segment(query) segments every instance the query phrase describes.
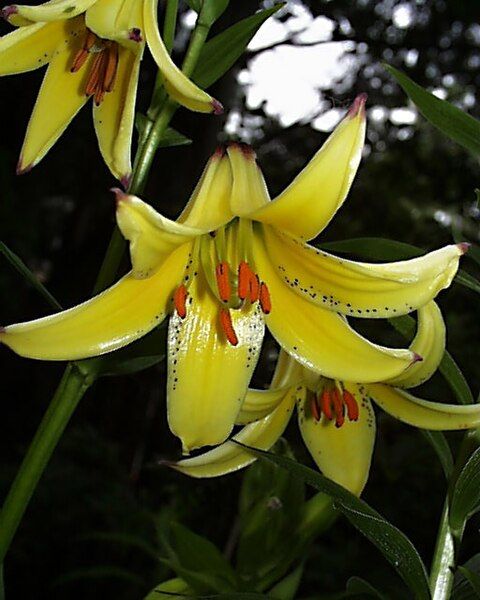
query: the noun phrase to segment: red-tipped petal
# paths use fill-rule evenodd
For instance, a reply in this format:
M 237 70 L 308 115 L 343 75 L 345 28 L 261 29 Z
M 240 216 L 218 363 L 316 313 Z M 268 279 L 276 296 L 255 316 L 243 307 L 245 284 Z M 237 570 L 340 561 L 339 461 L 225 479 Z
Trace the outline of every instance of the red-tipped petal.
M 7 22 L 10 16 L 18 13 L 18 9 L 16 5 L 11 5 L 4 7 L 1 11 L 1 15 Z
M 352 118 L 356 117 L 358 115 L 365 116 L 365 106 L 368 96 L 365 92 L 357 96 L 353 102 L 348 112 L 348 116 Z
M 224 108 L 222 104 L 214 98 L 211 103 L 212 107 L 212 111 L 214 115 L 220 115 L 224 113 Z
M 471 243 L 467 242 L 457 243 L 457 248 L 458 248 L 462 255 L 468 252 L 469 248 L 471 247 Z

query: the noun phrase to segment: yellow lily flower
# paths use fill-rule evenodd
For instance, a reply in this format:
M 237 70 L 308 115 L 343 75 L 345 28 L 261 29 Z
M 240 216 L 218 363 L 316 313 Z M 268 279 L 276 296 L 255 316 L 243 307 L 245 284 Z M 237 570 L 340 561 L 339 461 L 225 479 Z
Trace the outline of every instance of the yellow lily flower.
M 399 376 L 420 357 L 414 350 L 386 348 L 370 342 L 351 329 L 344 315 L 381 317 L 409 312 L 430 301 L 439 291 L 450 284 L 465 246 L 451 245 L 414 260 L 379 265 L 342 260 L 305 244 L 300 237 L 311 238 L 323 229 L 346 196 L 359 163 L 365 130 L 364 100 L 362 96 L 305 169 L 277 199 L 271 201 L 252 149 L 237 144 L 218 150 L 210 160 L 195 192 L 177 221 L 168 220 L 138 198 L 117 191 L 117 223 L 130 243 L 132 271 L 107 291 L 75 308 L 32 322 L 8 326 L 0 334 L 1 341 L 22 356 L 50 360 L 78 359 L 110 352 L 141 337 L 170 315 L 168 338 L 168 416 L 171 429 L 182 441 L 184 451 L 223 442 L 229 435 L 240 411 L 262 342 L 265 323 L 281 346 L 302 365 L 327 378 L 373 382 Z
M 131 147 L 140 63 L 146 42 L 163 76 L 168 93 L 181 104 L 194 111 L 221 113 L 222 106 L 185 76 L 172 61 L 164 45 L 158 29 L 157 16 L 157 0 L 78 0 L 74 3 L 70 0 L 51 0 L 38 6 L 10 5 L 1 10 L 4 18 L 19 29 L 0 38 L 0 75 L 18 74 L 36 69 L 49 64 L 28 126 L 17 169 L 18 174 L 26 172 L 38 163 L 59 138 L 73 118 L 90 97 L 94 98 L 93 115 L 94 125 L 101 153 L 112 174 L 127 187 L 131 172 Z
M 435 302 L 431 302 L 418 310 L 418 330 L 410 348 L 426 357 L 398 377 L 379 383 L 356 383 L 325 378 L 303 368 L 285 353 L 281 353 L 270 390 L 265 391 L 249 390 L 236 421 L 239 425 L 247 425 L 232 439 L 248 446 L 268 450 L 284 432 L 296 404 L 300 430 L 304 441 L 313 459 L 323 474 L 358 495 L 362 492 L 368 477 L 375 438 L 375 416 L 371 403 L 371 399 L 385 411 L 401 421 L 419 428 L 434 430 L 470 429 L 480 425 L 480 405 L 454 405 L 427 401 L 407 393 L 404 389 L 420 385 L 434 373 L 443 355 L 445 346 L 445 328 L 441 313 Z M 215 477 L 236 471 L 252 463 L 256 459 L 250 452 L 230 440 L 208 452 L 168 465 L 181 472 L 194 477 Z

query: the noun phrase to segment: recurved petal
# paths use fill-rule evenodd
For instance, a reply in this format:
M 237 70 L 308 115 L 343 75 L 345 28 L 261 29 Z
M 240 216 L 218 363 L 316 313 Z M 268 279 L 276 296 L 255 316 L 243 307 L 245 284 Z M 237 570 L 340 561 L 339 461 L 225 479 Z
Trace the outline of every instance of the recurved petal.
M 465 244 L 449 245 L 418 258 L 390 263 L 371 263 L 357 262 L 339 258 L 308 245 L 269 226 L 263 228 L 266 247 L 280 277 L 295 293 L 320 306 L 350 316 L 370 318 L 385 318 L 399 316 L 415 310 L 429 302 L 443 289 L 449 286 L 458 269 L 460 256 L 465 252 Z
M 423 360 L 416 363 L 399 376 L 383 382 L 401 388 L 409 388 L 418 386 L 430 378 L 436 370 L 442 359 L 445 350 L 446 334 L 445 326 L 441 312 L 438 306 L 435 302 L 431 302 L 418 310 L 418 322 L 416 335 L 410 346 L 411 350 L 422 356 Z
M 36 69 L 49 62 L 57 49 L 62 44 L 70 24 L 66 22 L 55 22 L 53 23 L 38 23 L 22 27 L 0 38 L 0 75 L 7 75 L 21 73 Z
M 337 429 L 334 421 L 329 421 L 324 416 L 317 422 L 313 416 L 308 401 L 304 399 L 297 407 L 299 425 L 303 439 L 313 459 L 324 475 L 346 488 L 356 495 L 360 495 L 367 481 L 375 439 L 375 416 L 370 401 L 365 395 L 365 389 L 358 384 L 346 383 L 345 387 L 356 398 L 359 409 L 359 417 L 357 421 L 350 421 L 346 419 L 343 425 Z
M 345 119 L 341 122 L 305 168 L 284 191 L 268 205 L 250 214 L 250 218 L 270 224 L 293 235 L 307 240 L 315 237 L 324 229 L 343 203 L 354 179 L 361 157 L 365 134 L 365 112 L 364 107 L 366 96 L 362 95 L 357 97 Z
M 188 243 L 175 251 L 152 278 L 141 280 L 136 279 L 130 274 L 121 279 L 118 283 L 96 297 L 68 310 L 37 320 L 9 326 L 0 331 L 0 341 L 22 356 L 45 360 L 64 360 L 79 359 L 104 354 L 122 347 L 141 337 L 156 326 L 163 320 L 170 309 L 172 293 L 181 278 L 184 267 L 188 258 L 189 247 Z
M 86 82 L 89 75 L 89 65 L 87 64 L 78 73 L 71 73 L 71 69 L 73 58 L 81 46 L 85 29 L 82 18 L 78 18 L 63 22 L 69 27 L 64 40 L 54 52 L 44 78 L 30 119 L 20 157 L 18 172 L 25 172 L 38 163 L 59 138 L 73 118 L 88 99 L 85 93 Z M 87 61 L 92 60 L 90 55 Z
M 353 330 L 342 316 L 317 306 L 290 290 L 278 276 L 267 255 L 260 237 L 255 235 L 254 245 L 255 265 L 262 280 L 266 282 L 270 291 L 272 307 L 270 313 L 264 317 L 268 327 L 281 346 L 292 356 L 304 366 L 332 379 L 353 380 L 360 382 L 378 381 L 398 375 L 406 369 L 416 358 L 410 350 L 387 348 L 371 343 Z
M 368 395 L 385 411 L 399 420 L 416 427 L 432 430 L 452 430 L 477 428 L 480 423 L 480 404 L 464 405 L 455 405 L 428 401 L 414 396 L 404 391 L 385 384 L 368 384 Z
M 228 341 L 220 325 L 220 312 L 222 307 L 209 288 L 201 267 L 194 260 L 186 274 L 189 278 L 188 294 L 186 302 L 186 314 L 183 318 L 176 312 L 170 320 L 168 339 L 168 392 L 167 403 L 169 424 L 172 432 L 180 438 L 185 453 L 202 446 L 222 443 L 230 434 L 244 398 L 257 360 L 264 333 L 264 322 L 256 306 L 229 311 L 238 342 L 235 346 Z
M 219 476 L 234 472 L 252 463 L 256 458 L 248 451 L 231 441 L 227 441 L 216 448 L 193 458 L 185 459 L 175 463 L 170 463 L 171 467 L 190 476 L 199 478 Z M 296 386 L 284 390 L 284 396 L 280 404 L 267 416 L 260 420 L 246 426 L 232 439 L 248 446 L 264 450 L 271 448 L 283 433 L 290 419 L 296 400 L 302 398 L 305 393 L 304 387 L 297 390 Z
M 17 18 L 22 18 L 32 22 L 49 22 L 69 19 L 77 16 L 86 11 L 97 0 L 51 0 L 37 6 L 21 5 L 16 4 L 7 6 L 3 8 L 2 13 L 7 13 L 9 21 L 16 25 Z
M 284 399 L 286 388 L 273 388 L 275 389 L 263 390 L 249 389 L 245 397 L 235 423 L 237 425 L 245 425 L 259 420 L 270 414 L 280 403 Z
M 206 232 L 214 230 L 224 225 L 235 217 L 230 208 L 230 201 L 233 179 L 229 160 L 221 147 L 210 158 L 192 195 L 177 221 L 187 226 L 201 229 Z
M 232 171 L 233 183 L 230 202 L 232 212 L 237 216 L 249 216 L 249 214 L 270 202 L 268 191 L 261 171 L 256 161 L 256 155 L 252 148 L 245 144 L 233 143 L 228 146 L 227 151 Z
M 134 124 L 136 96 L 140 64 L 142 56 L 143 47 L 139 48 L 137 52 L 133 52 L 127 48 L 120 46 L 118 50 L 118 66 L 113 90 L 105 95 L 102 101 L 98 106 L 93 103 L 93 115 L 95 129 L 101 153 L 107 165 L 114 176 L 125 184 L 129 182 L 131 173 L 131 154 L 132 136 Z
M 142 39 L 142 34 L 144 30 L 143 15 L 143 0 L 126 1 L 124 0 L 98 0 L 86 11 L 86 26 L 98 36 L 105 39 L 115 40 L 124 45 L 129 46 L 132 50 Z
M 197 86 L 187 77 L 178 68 L 172 60 L 166 49 L 159 32 L 158 25 L 157 10 L 158 0 L 144 0 L 144 23 L 146 40 L 153 57 L 159 68 L 163 76 L 166 90 L 176 101 L 193 111 L 218 113 L 222 112 L 221 104 L 204 91 Z
M 123 235 L 130 243 L 130 253 L 132 265 L 132 275 L 136 278 L 145 278 L 151 275 L 177 247 L 191 240 L 203 232 L 165 218 L 152 207 L 135 196 L 124 193 L 119 190 L 115 190 L 117 195 L 117 207 L 116 216 L 118 226 Z

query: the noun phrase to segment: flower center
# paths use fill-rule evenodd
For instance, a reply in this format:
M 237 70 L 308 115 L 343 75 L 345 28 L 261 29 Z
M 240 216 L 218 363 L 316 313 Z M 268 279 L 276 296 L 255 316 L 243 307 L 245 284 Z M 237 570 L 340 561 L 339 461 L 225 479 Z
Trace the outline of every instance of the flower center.
M 272 305 L 268 288 L 265 282 L 261 281 L 258 275 L 252 267 L 254 263 L 251 253 L 251 224 L 243 219 L 239 219 L 228 225 L 199 238 L 195 251 L 209 287 L 213 295 L 217 298 L 219 305 L 218 317 L 220 326 L 227 341 L 234 346 L 238 345 L 239 341 L 233 324 L 231 311 L 245 309 L 258 302 L 263 313 L 267 314 L 271 311 Z M 179 317 L 183 319 L 187 316 L 187 308 L 188 288 L 192 278 L 187 278 L 186 283 L 182 283 L 176 290 L 173 297 L 175 309 Z
M 334 382 L 333 385 L 326 383 L 321 392 L 315 393 L 312 397 L 310 405 L 312 415 L 315 420 L 319 421 L 323 413 L 326 419 L 331 420 L 335 419 L 335 425 L 338 429 L 344 424 L 346 415 L 350 421 L 357 421 L 359 416 L 359 411 L 358 404 L 353 394 L 343 387 L 340 382 Z
M 118 65 L 118 43 L 108 40 L 103 40 L 87 29 L 82 48 L 75 54 L 70 71 L 75 74 L 82 68 L 90 54 L 95 54 L 90 66 L 90 70 L 85 89 L 85 93 L 88 97 L 93 95 L 95 104 L 99 106 L 104 97 L 105 93 L 112 91 L 114 87 Z

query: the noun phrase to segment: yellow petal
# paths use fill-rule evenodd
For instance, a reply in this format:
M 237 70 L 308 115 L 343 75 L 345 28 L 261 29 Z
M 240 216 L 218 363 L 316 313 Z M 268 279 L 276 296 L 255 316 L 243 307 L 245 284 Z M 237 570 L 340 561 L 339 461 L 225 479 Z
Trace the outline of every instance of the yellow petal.
M 254 248 L 255 256 L 255 265 L 262 280 L 266 282 L 270 291 L 272 306 L 271 312 L 265 317 L 268 327 L 281 346 L 302 365 L 330 378 L 344 380 L 354 380 L 360 382 L 377 381 L 398 375 L 406 369 L 416 357 L 410 350 L 384 348 L 372 343 L 361 336 L 351 328 L 343 317 L 329 310 L 322 309 L 291 291 L 277 275 L 268 258 L 260 236 L 255 236 Z
M 249 215 L 252 219 L 273 225 L 291 234 L 308 240 L 317 236 L 326 226 L 340 207 L 347 196 L 357 170 L 361 157 L 365 134 L 365 115 L 364 108 L 365 98 L 362 94 L 355 101 L 346 118 L 341 122 L 305 168 L 284 191 L 267 206 Z
M 170 463 L 171 467 L 190 476 L 199 478 L 219 476 L 234 472 L 254 462 L 257 458 L 240 446 L 231 441 L 227 441 L 216 448 L 193 458 L 186 459 L 175 463 Z M 271 448 L 283 433 L 290 419 L 296 400 L 301 400 L 305 393 L 304 387 L 297 391 L 297 385 L 286 389 L 284 393 L 284 398 L 274 411 L 264 418 L 246 426 L 232 439 L 248 446 L 264 450 Z
M 365 395 L 365 389 L 361 386 L 351 383 L 346 383 L 344 387 L 353 394 L 357 401 L 359 409 L 359 417 L 357 421 L 350 421 L 346 419 L 343 425 L 337 429 L 334 421 L 327 420 L 324 414 L 318 422 L 313 418 L 308 400 L 301 402 L 297 408 L 299 425 L 303 439 L 313 459 L 324 475 L 341 485 L 356 495 L 360 495 L 367 481 L 375 439 L 375 416 L 370 401 Z
M 93 105 L 93 113 L 95 129 L 100 149 L 105 162 L 114 176 L 127 186 L 129 182 L 131 173 L 131 150 L 135 111 L 135 105 L 140 64 L 142 56 L 142 47 L 135 53 L 126 48 L 119 46 L 119 59 L 114 89 L 105 95 L 99 106 Z
M 9 14 L 9 21 L 12 22 L 11 14 L 14 19 L 21 18 L 33 22 L 48 22 L 73 18 L 85 12 L 97 0 L 51 0 L 37 6 L 21 5 L 14 4 L 4 8 Z
M 163 320 L 170 309 L 172 294 L 181 277 L 190 249 L 188 243 L 175 251 L 153 277 L 141 281 L 128 274 L 115 285 L 94 298 L 66 311 L 33 321 L 9 326 L 0 331 L 0 341 L 22 356 L 45 360 L 63 360 L 78 359 L 103 354 L 120 348 L 143 336 Z
M 29 25 L 16 30 L 0 38 L 0 75 L 5 75 L 21 73 L 36 69 L 49 62 L 55 51 L 61 44 L 67 32 L 68 25 L 65 21 L 45 24 L 41 23 Z
M 404 373 L 397 377 L 383 382 L 397 387 L 406 388 L 415 387 L 421 384 L 430 378 L 436 370 L 443 356 L 445 349 L 446 334 L 444 321 L 440 310 L 438 306 L 435 302 L 431 302 L 418 310 L 418 323 L 416 335 L 409 348 L 424 359 L 416 363 L 407 369 Z
M 262 390 L 250 389 L 248 390 L 235 423 L 237 425 L 245 425 L 262 419 L 273 411 L 279 404 L 285 396 L 285 388 L 276 388 L 269 390 Z
M 256 306 L 230 311 L 234 328 L 239 341 L 235 347 L 228 342 L 220 326 L 220 303 L 212 293 L 206 281 L 202 267 L 194 262 L 188 271 L 189 281 L 186 315 L 183 319 L 175 312 L 170 321 L 168 339 L 168 418 L 171 431 L 181 439 L 184 452 L 206 445 L 215 445 L 224 441 L 231 432 L 242 403 L 257 360 L 264 333 L 263 319 Z
M 89 66 L 90 56 L 82 69 L 76 73 L 70 72 L 74 56 L 81 46 L 85 29 L 82 17 L 63 22 L 69 26 L 64 40 L 54 53 L 47 70 L 30 119 L 25 138 L 18 167 L 19 173 L 28 170 L 41 160 L 58 139 L 76 114 L 88 99 L 85 93 L 86 82 L 89 75 Z
M 177 221 L 187 226 L 201 229 L 206 232 L 215 230 L 232 220 L 234 216 L 230 208 L 230 201 L 233 179 L 229 160 L 220 147 L 210 158 L 192 195 Z
M 135 196 L 126 194 L 117 189 L 117 207 L 116 216 L 118 226 L 123 235 L 130 243 L 130 253 L 132 265 L 132 273 L 135 278 L 143 278 L 150 277 L 155 270 L 159 267 L 175 248 L 191 240 L 203 232 L 183 225 L 165 218 L 152 207 Z
M 248 215 L 254 211 L 268 203 L 270 200 L 267 188 L 261 171 L 256 161 L 256 155 L 252 148 L 244 144 L 233 143 L 229 145 L 227 149 L 233 176 L 233 185 L 230 202 L 232 211 L 235 215 L 240 216 Z
M 303 243 L 269 226 L 263 228 L 266 247 L 279 275 L 295 292 L 313 303 L 328 309 L 350 316 L 369 318 L 385 318 L 399 316 L 415 310 L 429 302 L 443 289 L 449 286 L 458 269 L 459 259 L 466 249 L 462 244 L 447 246 L 418 258 L 390 263 L 372 264 L 341 259 Z
M 480 424 L 480 404 L 464 405 L 456 405 L 433 402 L 418 398 L 402 390 L 383 384 L 368 384 L 368 390 L 369 396 L 384 410 L 394 417 L 413 426 L 431 430 L 451 430 L 477 428 Z
M 157 10 L 158 0 L 144 0 L 144 23 L 146 40 L 150 49 L 151 53 L 161 72 L 165 82 L 165 87 L 170 96 L 178 102 L 192 111 L 221 113 L 222 109 L 221 104 L 197 86 L 187 77 L 178 68 L 172 60 L 165 47 L 158 28 Z
M 143 15 L 143 0 L 98 0 L 86 11 L 86 26 L 98 36 L 105 39 L 114 40 L 134 50 L 136 45 L 142 40 L 142 34 L 144 30 Z

